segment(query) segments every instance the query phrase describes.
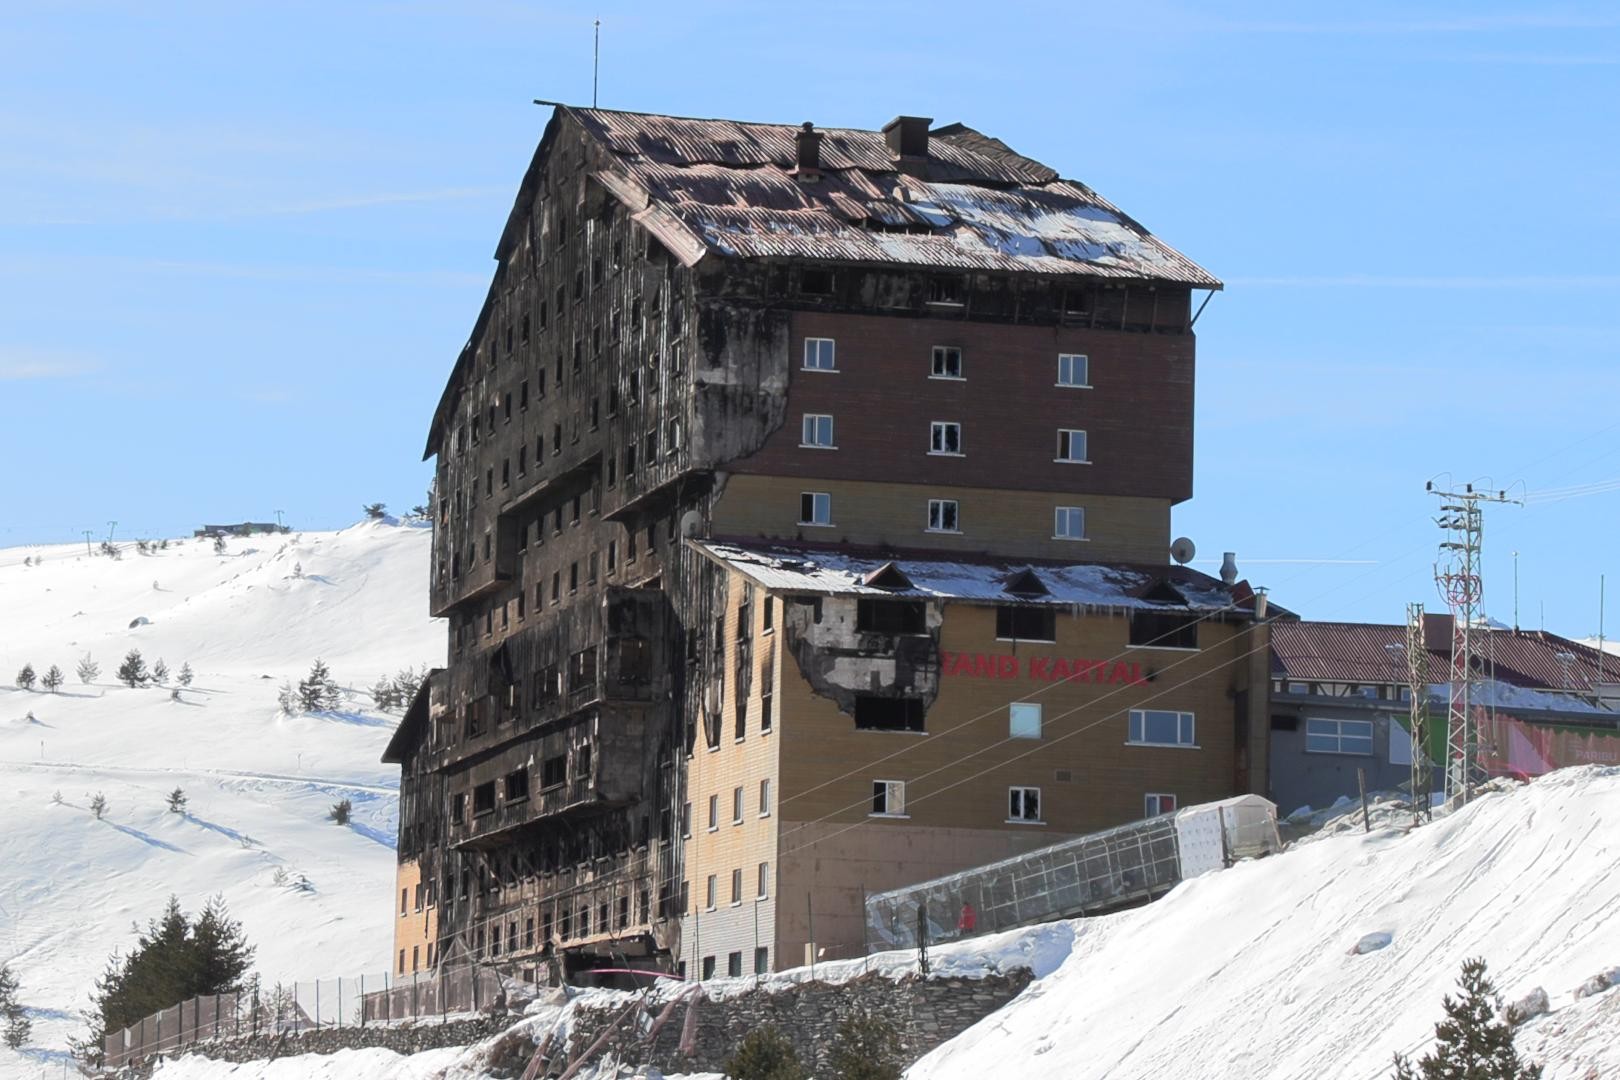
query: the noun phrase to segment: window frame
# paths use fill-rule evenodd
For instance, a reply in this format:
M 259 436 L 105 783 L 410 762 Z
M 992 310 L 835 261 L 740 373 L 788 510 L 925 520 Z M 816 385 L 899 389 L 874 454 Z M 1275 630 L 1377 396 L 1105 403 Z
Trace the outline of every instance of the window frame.
M 964 457 L 962 423 L 958 421 L 942 420 L 931 420 L 928 456 Z M 956 449 L 944 449 L 940 448 L 948 440 L 944 437 L 954 431 Z
M 1085 520 L 1086 514 L 1085 507 L 1079 506 L 1055 506 L 1054 510 L 1053 523 L 1053 539 L 1071 542 L 1082 542 L 1089 541 L 1090 537 L 1086 535 Z M 1065 533 L 1060 526 L 1066 515 L 1078 515 L 1079 525 L 1079 530 L 1077 534 Z
M 1058 428 L 1057 433 L 1057 445 L 1054 459 L 1055 463 L 1083 465 L 1093 464 L 1089 454 L 1089 438 L 1085 429 Z M 1072 455 L 1075 435 L 1079 436 L 1083 456 L 1077 457 Z M 1063 452 L 1066 440 L 1070 451 L 1070 456 L 1064 456 Z
M 927 518 L 924 531 L 930 533 L 960 535 L 962 531 L 961 527 L 959 499 L 931 499 L 927 500 Z M 949 506 L 953 527 L 947 527 L 943 524 L 945 517 L 945 508 Z M 938 516 L 940 523 L 936 525 L 936 507 L 939 512 Z
M 1008 813 L 1006 824 L 1046 824 L 1041 814 L 1044 809 L 1044 803 L 1040 787 L 1031 785 L 1010 785 L 1008 789 Z M 1034 792 L 1035 816 L 1026 816 L 1027 804 L 1030 792 Z M 1016 798 L 1019 805 L 1018 815 L 1014 814 L 1013 803 Z
M 817 527 L 828 528 L 835 527 L 831 519 L 831 494 L 827 492 L 806 491 L 800 493 L 800 519 L 796 524 L 806 527 Z M 825 520 L 815 520 L 815 513 L 818 507 L 825 509 Z M 806 499 L 810 500 L 809 504 L 812 512 L 811 518 L 807 519 L 804 515 Z
M 960 346 L 934 345 L 931 352 L 931 362 L 929 378 L 947 381 L 966 381 L 964 373 L 963 350 Z M 955 374 L 941 372 L 942 360 L 948 360 L 954 354 L 955 362 Z
M 1305 753 L 1315 754 L 1360 757 L 1371 757 L 1376 755 L 1376 724 L 1371 719 L 1305 716 Z M 1364 740 L 1367 747 L 1366 751 L 1344 748 L 1347 739 L 1360 743 Z M 1346 725 L 1365 726 L 1367 734 L 1346 734 L 1345 729 Z M 1332 749 L 1312 747 L 1313 740 L 1331 740 L 1334 745 Z M 1332 725 L 1335 729 L 1332 734 L 1312 730 L 1313 725 Z
M 836 339 L 828 337 L 820 337 L 807 336 L 803 340 L 800 370 L 827 373 L 836 373 L 840 370 L 837 366 L 836 351 Z M 819 346 L 824 345 L 828 346 L 825 350 L 825 359 L 829 362 L 824 365 L 820 363 L 823 351 Z M 813 351 L 816 355 L 816 364 L 811 362 Z
M 1060 388 L 1083 389 L 1090 389 L 1094 386 L 1090 383 L 1089 368 L 1089 354 L 1083 353 L 1067 353 L 1059 352 L 1058 357 L 1058 368 L 1055 385 Z M 1065 361 L 1079 360 L 1083 369 L 1082 375 L 1083 381 L 1075 381 L 1065 380 L 1064 375 Z
M 1044 731 L 1044 718 L 1042 704 L 1035 702 L 1010 702 L 1008 717 L 1008 739 L 1042 740 Z M 1032 734 L 1026 725 L 1021 734 L 1016 716 L 1019 710 L 1024 710 L 1027 718 L 1028 710 L 1033 710 L 1034 726 Z
M 868 813 L 869 817 L 900 819 L 909 818 L 910 814 L 906 812 L 905 789 L 905 780 L 873 780 L 872 803 L 875 808 Z M 881 785 L 885 808 L 881 811 L 875 809 Z M 898 794 L 899 810 L 891 809 L 896 794 Z
M 1144 812 L 1145 818 L 1152 818 L 1176 813 L 1179 809 L 1179 798 L 1175 793 L 1154 792 L 1144 793 Z M 1169 801 L 1168 809 L 1163 805 L 1165 800 Z
M 831 450 L 837 450 L 835 418 L 833 414 L 803 413 L 801 417 L 801 439 L 800 448 Z M 816 442 L 808 441 L 812 435 L 820 437 L 820 421 L 826 421 L 827 442 Z
M 1196 714 L 1191 711 L 1168 709 L 1130 709 L 1128 713 L 1126 745 L 1182 749 L 1200 749 L 1197 739 Z M 1176 741 L 1154 741 L 1147 738 L 1149 714 L 1175 716 Z M 1184 731 L 1187 737 L 1183 738 Z

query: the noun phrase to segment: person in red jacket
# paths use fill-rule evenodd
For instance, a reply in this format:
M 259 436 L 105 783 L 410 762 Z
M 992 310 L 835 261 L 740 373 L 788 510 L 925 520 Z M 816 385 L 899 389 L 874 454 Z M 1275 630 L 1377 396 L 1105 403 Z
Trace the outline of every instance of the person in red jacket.
M 964 902 L 957 925 L 958 932 L 965 936 L 973 933 L 976 925 L 976 913 L 971 903 Z

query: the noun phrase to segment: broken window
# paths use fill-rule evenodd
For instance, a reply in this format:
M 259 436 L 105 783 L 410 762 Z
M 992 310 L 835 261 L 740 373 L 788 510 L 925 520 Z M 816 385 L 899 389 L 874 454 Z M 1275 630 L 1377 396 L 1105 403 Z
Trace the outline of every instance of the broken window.
M 929 453 L 937 455 L 961 455 L 962 449 L 961 426 L 959 422 L 947 421 L 931 421 L 930 446 Z
M 1055 610 L 1049 607 L 1002 605 L 997 608 L 996 633 L 997 639 L 1055 642 Z
M 1008 822 L 1040 822 L 1040 788 L 1015 786 L 1009 788 L 1009 807 Z
M 800 272 L 799 290 L 802 294 L 821 296 L 832 294 L 833 289 L 833 276 L 831 271 L 820 269 L 805 269 Z
M 507 774 L 504 779 L 505 790 L 504 795 L 507 802 L 526 800 L 529 796 L 529 772 L 525 766 Z
M 962 351 L 960 347 L 948 346 L 934 346 L 932 350 L 931 377 L 943 379 L 962 379 Z
M 1059 429 L 1056 460 L 1060 462 L 1075 463 L 1089 463 L 1086 431 L 1077 429 Z
M 567 760 L 565 755 L 558 755 L 544 759 L 542 766 L 542 787 L 547 789 L 565 784 L 567 777 Z
M 903 781 L 879 780 L 873 782 L 873 798 L 871 814 L 877 816 L 903 816 L 905 812 L 905 785 Z
M 496 797 L 494 781 L 488 781 L 476 786 L 473 790 L 473 813 L 475 817 L 492 812 L 495 808 Z
M 870 694 L 856 694 L 855 699 L 855 725 L 858 730 L 904 731 L 919 732 L 925 731 L 924 722 L 925 711 L 923 699 L 917 697 L 889 697 Z
M 957 500 L 931 499 L 928 502 L 927 527 L 926 531 L 956 533 L 960 532 L 959 504 Z
M 857 630 L 861 632 L 888 634 L 926 634 L 926 604 L 920 601 L 881 600 L 862 598 L 857 601 Z
M 1130 619 L 1129 645 L 1165 648 L 1198 649 L 1198 616 L 1188 613 L 1145 610 L 1133 612 Z
M 963 280 L 959 277 L 949 276 L 938 276 L 929 279 L 928 302 L 932 304 L 945 304 L 962 305 L 965 292 Z
M 570 690 L 575 691 L 595 686 L 597 671 L 597 652 L 595 646 L 579 651 L 572 656 L 570 667 Z
M 830 503 L 830 494 L 821 492 L 802 492 L 799 525 L 831 526 Z

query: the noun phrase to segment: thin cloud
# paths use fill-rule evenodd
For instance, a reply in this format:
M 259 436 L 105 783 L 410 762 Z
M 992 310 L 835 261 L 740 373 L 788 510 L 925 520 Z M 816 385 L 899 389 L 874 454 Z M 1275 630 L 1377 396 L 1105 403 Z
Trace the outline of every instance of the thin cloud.
M 84 357 L 23 346 L 0 346 L 0 381 L 47 380 L 72 379 L 92 374 L 99 366 Z

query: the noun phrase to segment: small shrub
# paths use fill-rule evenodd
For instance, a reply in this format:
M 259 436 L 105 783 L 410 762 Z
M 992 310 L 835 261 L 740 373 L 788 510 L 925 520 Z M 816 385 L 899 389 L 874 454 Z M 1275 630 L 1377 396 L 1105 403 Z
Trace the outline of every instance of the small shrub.
M 167 808 L 171 812 L 183 815 L 186 811 L 188 799 L 181 788 L 177 786 L 167 797 Z
M 31 664 L 26 663 L 18 673 L 15 682 L 18 687 L 25 690 L 32 689 L 36 681 L 36 673 Z
M 189 687 L 192 683 L 194 679 L 194 674 L 188 662 L 183 662 L 182 666 L 177 676 L 177 682 L 184 687 Z
M 725 1075 L 733 1080 L 807 1080 L 807 1075 L 790 1040 L 772 1025 L 766 1024 L 752 1030 L 739 1043 L 735 1052 L 725 1062 L 723 1068 Z
M 841 1080 L 899 1080 L 903 1066 L 902 1049 L 898 1033 L 892 1022 L 866 1011 L 846 1019 L 840 1026 L 828 1059 L 833 1075 Z
M 3 1039 L 11 1049 L 19 1049 L 31 1035 L 31 1022 L 18 998 L 19 982 L 6 964 L 0 964 L 0 1020 L 4 1020 Z
M 300 710 L 300 700 L 298 692 L 289 681 L 284 681 L 277 693 L 278 708 L 282 714 L 289 716 L 296 715 Z
M 41 681 L 42 686 L 47 692 L 56 693 L 64 683 L 64 676 L 59 666 L 53 664 L 46 672 Z
M 120 681 L 130 688 L 136 688 L 144 685 L 149 681 L 150 677 L 143 658 L 138 649 L 132 649 L 126 656 L 118 669 L 117 675 Z
M 76 672 L 82 684 L 89 685 L 100 675 L 100 666 L 88 653 L 77 665 Z
M 170 671 L 164 660 L 159 658 L 151 669 L 151 676 L 153 681 L 160 685 L 166 684 Z
M 222 555 L 227 553 L 227 544 L 224 535 L 216 535 L 213 540 L 213 548 L 216 554 Z
M 352 803 L 347 797 L 332 806 L 329 812 L 328 819 L 341 826 L 347 826 L 350 822 L 352 814 Z
M 386 517 L 386 503 L 377 503 L 367 504 L 362 508 L 368 520 L 381 520 Z
M 94 816 L 99 820 L 103 818 L 108 809 L 108 803 L 106 798 L 101 792 L 97 792 L 90 801 L 89 807 Z

